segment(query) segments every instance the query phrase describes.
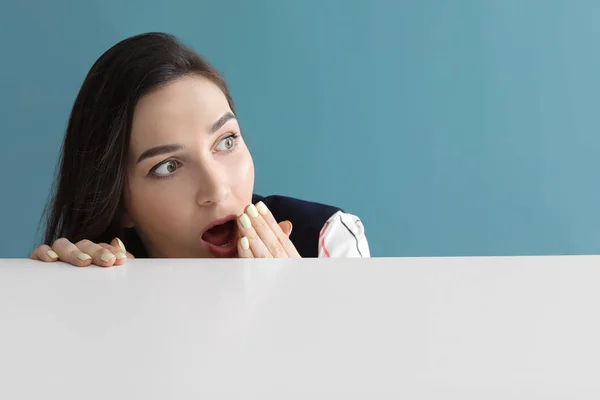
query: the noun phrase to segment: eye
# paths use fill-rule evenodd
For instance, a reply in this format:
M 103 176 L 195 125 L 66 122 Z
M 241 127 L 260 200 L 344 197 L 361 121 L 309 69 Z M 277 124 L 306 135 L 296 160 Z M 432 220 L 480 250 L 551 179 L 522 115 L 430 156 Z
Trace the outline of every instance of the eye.
M 179 162 L 175 160 L 167 160 L 158 165 L 151 170 L 151 174 L 152 173 L 160 177 L 163 177 L 168 176 L 175 172 L 180 166 Z
M 237 134 L 233 134 L 224 138 L 219 142 L 215 148 L 218 151 L 225 151 L 225 152 L 233 150 L 236 146 L 239 135 Z

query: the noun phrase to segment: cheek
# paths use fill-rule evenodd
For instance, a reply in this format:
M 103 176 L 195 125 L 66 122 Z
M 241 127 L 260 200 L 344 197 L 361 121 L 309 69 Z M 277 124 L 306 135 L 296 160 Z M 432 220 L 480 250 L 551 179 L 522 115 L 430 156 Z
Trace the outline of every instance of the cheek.
M 148 228 L 153 229 L 157 226 L 161 226 L 165 227 L 182 219 L 184 217 L 179 215 L 186 212 L 182 207 L 173 207 L 167 206 L 174 202 L 179 194 L 178 188 L 169 187 L 169 190 L 157 190 L 157 185 L 149 184 L 149 182 L 137 182 L 131 186 L 128 198 L 127 205 L 128 213 L 135 225 L 142 229 Z
M 229 168 L 228 175 L 231 179 L 231 186 L 237 197 L 247 202 L 251 199 L 254 183 L 254 167 L 252 158 L 247 148 L 244 145 L 243 148 L 238 151 L 236 157 L 232 157 L 228 167 Z

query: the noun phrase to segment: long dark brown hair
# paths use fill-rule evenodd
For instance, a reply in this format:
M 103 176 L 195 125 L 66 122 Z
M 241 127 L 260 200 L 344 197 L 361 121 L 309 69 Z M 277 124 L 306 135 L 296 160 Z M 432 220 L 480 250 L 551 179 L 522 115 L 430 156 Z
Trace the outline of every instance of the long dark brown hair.
M 198 74 L 210 80 L 222 90 L 233 111 L 234 105 L 226 83 L 217 71 L 197 53 L 170 34 L 153 32 L 133 36 L 118 43 L 105 52 L 94 64 L 85 79 L 74 103 L 62 147 L 52 195 L 44 213 L 46 229 L 44 243 L 51 245 L 57 239 L 63 237 L 74 243 L 82 239 L 108 243 L 115 237 L 119 237 L 126 242 L 127 249 L 137 257 L 143 257 L 147 255 L 135 230 L 127 230 L 122 227 L 122 217 L 125 210 L 123 199 L 127 158 L 134 110 L 140 98 L 151 91 L 184 76 Z

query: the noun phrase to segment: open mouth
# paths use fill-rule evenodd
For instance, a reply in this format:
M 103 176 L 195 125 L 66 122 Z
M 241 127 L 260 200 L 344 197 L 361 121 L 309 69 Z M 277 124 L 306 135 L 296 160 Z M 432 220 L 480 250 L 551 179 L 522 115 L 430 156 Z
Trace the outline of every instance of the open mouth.
M 222 248 L 224 249 L 230 246 L 234 241 L 237 228 L 236 224 L 234 219 L 230 218 L 224 222 L 213 226 L 206 230 L 202 236 L 202 240 L 208 244 L 213 245 L 210 247 Z

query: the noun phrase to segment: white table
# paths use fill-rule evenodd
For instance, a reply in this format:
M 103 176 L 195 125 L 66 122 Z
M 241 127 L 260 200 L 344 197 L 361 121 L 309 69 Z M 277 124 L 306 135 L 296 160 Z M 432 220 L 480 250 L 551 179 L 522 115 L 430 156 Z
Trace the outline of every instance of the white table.
M 600 399 L 600 257 L 573 257 L 328 260 L 130 260 L 127 266 L 104 269 L 97 267 L 82 268 L 22 260 L 0 260 L 0 399 L 247 399 L 486 399 Z

